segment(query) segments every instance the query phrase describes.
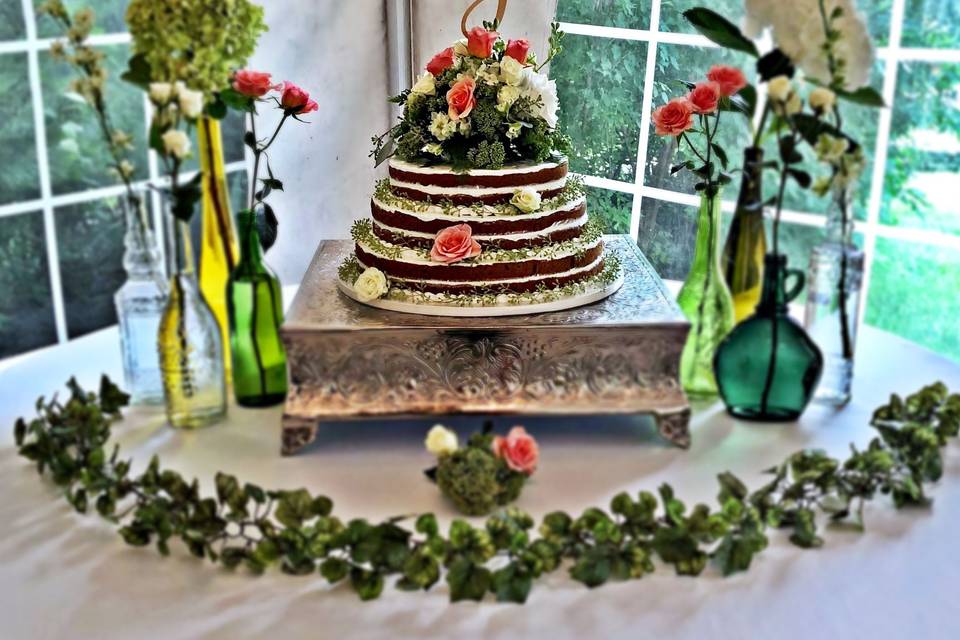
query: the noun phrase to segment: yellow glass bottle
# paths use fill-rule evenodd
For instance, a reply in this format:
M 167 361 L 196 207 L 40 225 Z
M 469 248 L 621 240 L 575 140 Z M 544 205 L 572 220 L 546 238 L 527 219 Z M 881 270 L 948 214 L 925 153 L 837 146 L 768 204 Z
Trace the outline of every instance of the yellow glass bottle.
M 229 344 L 229 331 L 226 290 L 229 277 L 238 262 L 239 248 L 230 205 L 224 163 L 220 122 L 212 118 L 202 117 L 198 122 L 198 142 L 201 170 L 203 174 L 202 189 L 202 229 L 199 268 L 200 289 L 213 312 L 221 331 L 223 345 Z M 228 384 L 231 378 L 231 355 L 229 349 L 223 349 L 224 367 Z
M 762 199 L 763 150 L 755 147 L 749 147 L 744 150 L 744 159 L 741 188 L 734 215 L 724 248 L 721 264 L 734 302 L 735 321 L 739 323 L 752 315 L 760 300 L 762 291 L 766 245 Z

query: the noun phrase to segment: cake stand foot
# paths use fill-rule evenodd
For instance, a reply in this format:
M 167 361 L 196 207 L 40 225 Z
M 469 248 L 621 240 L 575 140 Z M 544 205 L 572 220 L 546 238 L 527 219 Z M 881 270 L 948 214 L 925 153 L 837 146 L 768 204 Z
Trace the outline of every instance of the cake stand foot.
M 658 412 L 654 414 L 654 419 L 656 423 L 657 429 L 661 436 L 678 447 L 685 449 L 689 448 L 690 444 L 689 421 L 690 423 L 691 412 L 689 408 L 685 408 L 680 410 L 672 412 Z
M 287 456 L 293 455 L 314 441 L 316 437 L 318 425 L 317 421 L 288 415 L 284 415 L 282 421 L 282 447 L 281 451 L 282 455 Z

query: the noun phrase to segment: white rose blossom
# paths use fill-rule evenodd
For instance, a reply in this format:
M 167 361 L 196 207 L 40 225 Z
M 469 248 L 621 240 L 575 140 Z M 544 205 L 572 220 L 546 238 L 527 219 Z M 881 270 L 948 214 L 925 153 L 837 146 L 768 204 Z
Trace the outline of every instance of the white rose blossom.
M 376 268 L 370 267 L 365 270 L 357 279 L 354 284 L 354 291 L 359 299 L 364 302 L 368 302 L 381 297 L 386 294 L 389 289 L 389 285 L 386 277 L 383 272 Z
M 505 84 L 516 87 L 522 83 L 524 78 L 524 65 L 512 57 L 506 55 L 500 63 L 500 77 Z
M 190 155 L 191 149 L 191 142 L 189 137 L 184 131 L 177 129 L 171 129 L 162 135 L 162 140 L 166 153 L 178 159 L 183 159 Z
M 786 102 L 789 98 L 792 88 L 790 78 L 784 75 L 780 75 L 769 80 L 767 87 L 768 96 L 772 100 L 780 102 Z
M 150 100 L 157 105 L 162 105 L 167 103 L 171 98 L 173 91 L 173 86 L 169 83 L 155 82 L 157 83 L 150 83 L 148 93 Z
M 202 113 L 204 105 L 204 97 L 202 92 L 182 88 L 177 91 L 177 98 L 181 111 L 186 118 L 193 120 L 199 118 Z
M 541 206 L 542 200 L 540 193 L 533 189 L 529 188 L 523 188 L 515 191 L 510 203 L 517 208 L 526 213 L 531 213 L 538 210 Z
M 430 72 L 426 72 L 421 76 L 420 76 L 410 91 L 414 94 L 431 96 L 436 95 L 435 77 Z
M 836 94 L 830 89 L 823 87 L 816 87 L 810 94 L 808 98 L 808 102 L 813 109 L 825 114 L 832 112 L 836 102 Z
M 431 428 L 426 437 L 425 442 L 425 447 L 427 451 L 436 456 L 455 453 L 459 445 L 456 433 L 439 424 Z

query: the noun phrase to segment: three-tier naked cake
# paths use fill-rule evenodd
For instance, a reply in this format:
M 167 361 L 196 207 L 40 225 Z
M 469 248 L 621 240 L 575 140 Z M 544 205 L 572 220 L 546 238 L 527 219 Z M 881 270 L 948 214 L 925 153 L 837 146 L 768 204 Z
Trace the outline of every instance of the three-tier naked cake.
M 371 200 L 371 217 L 357 222 L 353 227 L 354 253 L 339 269 L 339 289 L 356 300 L 380 308 L 432 315 L 494 316 L 559 310 L 598 301 L 616 291 L 623 282 L 619 259 L 604 248 L 602 225 L 589 219 L 582 180 L 568 173 L 568 139 L 557 131 L 556 85 L 542 74 L 526 40 L 502 41 L 494 31 L 476 27 L 466 38 L 436 55 L 412 89 L 393 99 L 405 105 L 402 122 L 376 141 L 376 155 L 384 156 L 397 147 L 389 162 L 389 177 L 378 184 Z M 559 50 L 557 33 L 551 39 L 549 59 Z

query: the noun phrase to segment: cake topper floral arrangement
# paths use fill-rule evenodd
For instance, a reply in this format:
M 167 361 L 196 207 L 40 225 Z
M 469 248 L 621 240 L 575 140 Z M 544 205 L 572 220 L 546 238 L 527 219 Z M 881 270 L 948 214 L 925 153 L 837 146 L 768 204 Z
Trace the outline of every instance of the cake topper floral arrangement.
M 561 155 L 569 151 L 570 141 L 557 128 L 558 102 L 556 84 L 542 70 L 562 49 L 563 33 L 556 22 L 552 26 L 547 57 L 540 63 L 526 39 L 503 40 L 498 32 L 499 19 L 468 30 L 466 37 L 433 56 L 413 87 L 389 100 L 405 107 L 399 123 L 384 134 L 373 138 L 374 148 L 371 154 L 379 164 L 394 154 L 402 160 L 425 164 L 448 164 L 457 169 L 496 169 L 511 161 L 544 161 L 557 154 Z
M 473 434 L 465 446 L 460 447 L 456 433 L 441 425 L 436 425 L 428 432 L 425 442 L 426 449 L 437 458 L 437 465 L 424 471 L 428 478 L 437 484 L 444 495 L 463 513 L 469 515 L 483 515 L 517 500 L 527 480 L 536 470 L 539 460 L 539 450 L 536 440 L 521 426 L 514 426 L 506 436 L 493 435 L 493 424 L 487 422 L 481 433 Z

